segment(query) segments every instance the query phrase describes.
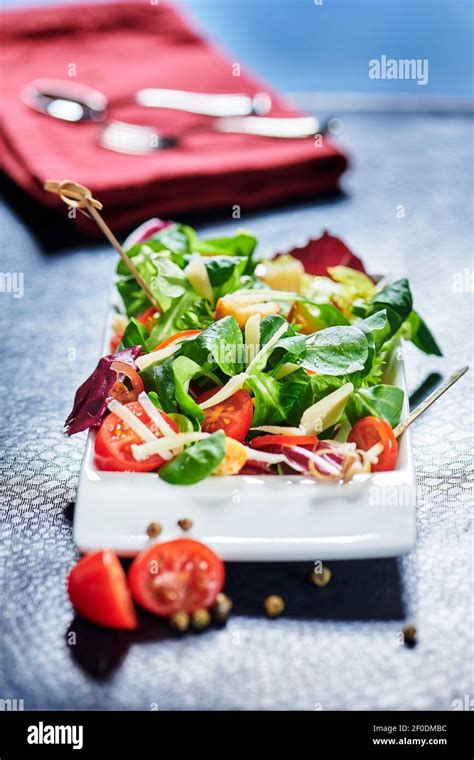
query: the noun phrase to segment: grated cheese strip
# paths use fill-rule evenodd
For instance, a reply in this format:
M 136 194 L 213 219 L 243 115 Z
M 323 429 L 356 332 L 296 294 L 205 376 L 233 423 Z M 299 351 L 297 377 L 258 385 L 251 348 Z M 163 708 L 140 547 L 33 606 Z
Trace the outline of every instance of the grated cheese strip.
M 241 389 L 248 378 L 252 370 L 272 348 L 278 341 L 283 333 L 287 330 L 288 325 L 285 321 L 276 332 L 257 354 L 248 366 L 246 371 L 233 377 L 215 394 L 210 398 L 200 404 L 201 409 L 206 409 L 220 403 L 228 398 Z
M 290 464 L 286 456 L 282 454 L 271 453 L 257 450 L 246 446 L 247 456 L 247 460 L 259 461 L 264 462 L 270 464 L 274 464 L 284 462 Z
M 225 400 L 241 389 L 248 378 L 247 371 L 236 375 L 230 379 L 222 388 L 210 398 L 200 404 L 200 408 L 204 410 Z
M 249 317 L 245 325 L 245 336 L 246 362 L 247 366 L 257 354 L 260 346 L 260 323 L 261 319 L 260 314 L 256 313 Z
M 149 398 L 146 392 L 141 392 L 138 397 L 138 401 L 144 410 L 160 431 L 164 436 L 176 434 L 175 432 L 169 424 L 162 416 L 157 408 Z
M 251 430 L 256 430 L 272 434 L 283 435 L 298 436 L 302 436 L 306 435 L 305 431 L 299 427 L 290 427 L 271 425 L 266 426 L 262 426 L 252 427 Z
M 143 441 L 152 442 L 159 440 L 150 429 L 125 406 L 113 398 L 107 404 L 109 411 L 115 414 L 127 424 Z
M 136 365 L 138 366 L 139 370 L 143 370 L 152 364 L 163 359 L 167 358 L 175 353 L 179 348 L 182 342 L 180 341 L 164 348 L 138 357 L 135 360 Z
M 274 376 L 276 380 L 280 379 L 297 370 L 301 369 L 301 366 L 290 362 L 287 362 L 283 364 L 275 371 Z
M 250 374 L 255 367 L 269 352 L 273 346 L 277 343 L 280 338 L 288 328 L 288 323 L 285 321 L 278 329 L 270 339 L 261 349 L 253 359 L 250 363 L 247 368 L 247 374 Z
M 212 287 L 207 269 L 200 254 L 194 254 L 184 271 L 186 276 L 196 293 L 207 300 L 213 305 L 214 297 Z
M 163 436 L 173 435 L 175 432 L 162 416 L 156 407 L 145 392 L 141 392 L 138 397 L 138 401 L 144 410 L 158 429 L 159 429 Z M 166 451 L 161 454 L 162 458 L 166 460 L 171 459 L 173 455 L 171 451 Z
M 132 444 L 131 449 L 133 457 L 138 461 L 143 460 L 155 454 L 162 454 L 163 451 L 174 451 L 181 448 L 185 445 L 207 438 L 211 434 L 200 432 L 190 432 L 186 433 L 176 433 L 172 435 L 161 438 L 156 438 L 152 441 L 147 442 L 143 444 Z

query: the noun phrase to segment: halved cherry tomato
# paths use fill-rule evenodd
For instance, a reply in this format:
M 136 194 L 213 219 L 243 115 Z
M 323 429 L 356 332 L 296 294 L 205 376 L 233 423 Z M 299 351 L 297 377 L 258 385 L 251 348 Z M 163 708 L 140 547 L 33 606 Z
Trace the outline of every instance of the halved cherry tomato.
M 289 446 L 308 446 L 315 447 L 318 443 L 318 438 L 314 435 L 297 435 L 275 434 L 271 434 L 269 435 L 260 435 L 250 441 L 250 446 L 255 449 L 261 449 L 270 445 Z
M 113 552 L 106 550 L 84 556 L 70 571 L 68 579 L 68 594 L 74 609 L 86 619 L 101 626 L 124 629 L 134 629 L 138 626 L 136 613 L 133 605 L 132 598 L 127 585 L 126 576 L 118 558 Z
M 201 425 L 202 430 L 208 433 L 212 433 L 222 429 L 226 435 L 240 442 L 244 441 L 248 433 L 252 420 L 254 408 L 252 400 L 249 394 L 245 391 L 241 389 L 225 400 L 204 410 L 204 419 Z M 202 403 L 212 397 L 221 388 L 215 387 L 201 394 L 196 400 L 197 404 Z
M 202 543 L 189 539 L 178 539 L 155 544 L 137 556 L 130 567 L 128 577 L 132 596 L 136 602 L 147 610 L 159 616 L 168 616 L 180 611 L 192 613 L 201 608 L 208 608 L 213 604 L 217 595 L 223 587 L 225 576 L 224 565 L 214 552 Z
M 97 433 L 95 444 L 95 461 L 100 470 L 146 472 L 158 469 L 165 461 L 157 454 L 153 455 L 142 461 L 135 460 L 131 451 L 131 445 L 143 443 L 142 439 L 123 421 L 116 415 L 112 413 L 104 419 Z M 124 405 L 138 418 L 158 437 L 162 437 L 161 433 L 142 408 L 138 402 L 132 402 Z M 159 412 L 176 433 L 179 427 L 163 412 Z
M 164 340 L 164 341 L 154 348 L 153 351 L 161 350 L 166 347 L 175 343 L 181 342 L 198 334 L 202 332 L 202 330 L 185 330 L 177 333 Z
M 392 429 L 384 419 L 371 416 L 367 416 L 357 421 L 350 432 L 348 438 L 348 442 L 355 443 L 357 447 L 363 450 L 368 450 L 377 443 L 381 443 L 384 447 L 382 452 L 378 456 L 378 463 L 371 466 L 371 470 L 375 472 L 393 470 L 396 464 L 398 452 L 398 444 Z
M 110 365 L 112 370 L 116 371 L 118 376 L 121 374 L 126 376 L 130 380 L 132 387 L 131 391 L 120 379 L 115 382 L 109 394 L 121 403 L 128 403 L 137 400 L 138 396 L 144 389 L 143 382 L 137 372 L 126 362 L 114 361 Z
M 146 327 L 149 332 L 150 332 L 155 323 L 155 317 L 158 313 L 155 307 L 153 305 L 140 314 L 136 315 L 136 319 Z

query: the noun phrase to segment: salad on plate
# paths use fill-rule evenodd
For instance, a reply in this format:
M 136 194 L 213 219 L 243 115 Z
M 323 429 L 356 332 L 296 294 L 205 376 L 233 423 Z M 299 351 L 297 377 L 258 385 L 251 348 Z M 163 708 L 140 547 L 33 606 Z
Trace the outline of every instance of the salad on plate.
M 343 483 L 360 474 L 395 469 L 398 447 L 394 429 L 400 421 L 405 391 L 385 381 L 386 364 L 401 339 L 409 340 L 427 354 L 442 354 L 426 323 L 414 309 L 409 282 L 404 278 L 391 282 L 368 276 L 361 261 L 337 238 L 327 233 L 303 246 L 265 260 L 255 255 L 257 239 L 245 230 L 228 237 L 201 239 L 190 226 L 153 219 L 128 239 L 125 248 L 147 290 L 142 288 L 123 260 L 118 263 L 116 287 L 120 302 L 113 315 L 110 351 L 78 390 L 65 428 L 68 435 L 88 429 L 95 430 L 94 459 L 98 470 L 157 474 L 168 483 L 188 486 L 211 476 L 301 474 L 320 480 Z

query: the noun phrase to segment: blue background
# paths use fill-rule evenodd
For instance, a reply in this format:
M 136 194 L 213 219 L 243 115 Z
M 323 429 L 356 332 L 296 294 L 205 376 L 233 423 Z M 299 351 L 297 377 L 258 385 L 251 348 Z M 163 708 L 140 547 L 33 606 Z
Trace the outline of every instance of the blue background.
M 181 0 L 175 4 L 181 6 L 207 36 L 228 50 L 240 62 L 280 89 L 293 92 L 320 91 L 380 93 L 388 94 L 445 95 L 467 96 L 472 93 L 474 60 L 473 46 L 474 32 L 474 3 L 470 0 L 323 0 L 321 7 L 312 0 Z M 368 63 L 371 58 L 378 58 L 383 54 L 395 58 L 429 58 L 429 83 L 425 86 L 418 86 L 416 81 L 388 80 L 373 81 L 368 78 Z M 46 0 L 3 0 L 4 7 L 48 4 Z
M 467 94 L 472 91 L 474 12 L 473 0 L 323 0 L 323 6 L 316 6 L 313 0 L 187 0 L 179 4 L 188 8 L 204 30 L 237 56 L 235 60 L 244 62 L 277 87 L 291 91 L 343 91 L 429 94 Z M 368 61 L 383 54 L 396 58 L 429 58 L 429 84 L 419 87 L 415 81 L 373 81 L 368 78 Z

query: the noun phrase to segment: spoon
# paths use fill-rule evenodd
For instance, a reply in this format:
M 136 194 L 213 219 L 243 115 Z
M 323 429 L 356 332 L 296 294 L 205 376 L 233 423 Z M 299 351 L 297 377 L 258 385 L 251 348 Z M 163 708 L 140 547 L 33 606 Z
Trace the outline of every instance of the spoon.
M 109 103 L 107 96 L 98 90 L 83 84 L 59 79 L 38 79 L 29 83 L 22 91 L 20 96 L 23 102 L 34 110 L 55 118 L 71 122 L 93 121 L 98 122 L 106 120 Z M 217 117 L 230 116 L 242 116 L 268 113 L 272 104 L 270 95 L 264 92 L 258 92 L 253 96 L 241 94 L 210 94 L 159 88 L 140 89 L 134 96 L 117 99 L 114 104 L 137 103 L 145 107 L 164 108 Z

